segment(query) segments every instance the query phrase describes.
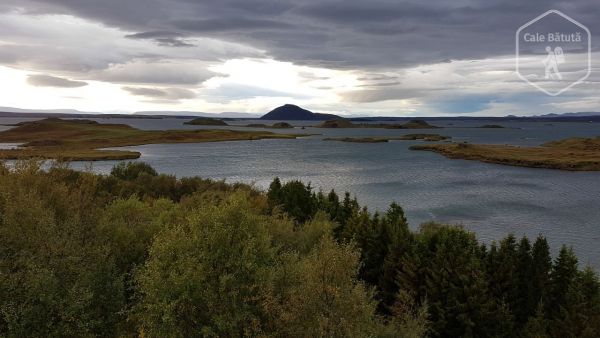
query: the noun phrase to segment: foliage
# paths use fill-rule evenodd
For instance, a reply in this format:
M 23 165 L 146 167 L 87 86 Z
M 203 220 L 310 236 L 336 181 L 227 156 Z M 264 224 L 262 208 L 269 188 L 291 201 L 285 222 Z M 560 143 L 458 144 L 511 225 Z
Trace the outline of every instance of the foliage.
M 564 246 L 553 262 L 547 240 L 541 236 L 532 242 L 511 235 L 486 247 L 478 242 L 475 235 L 457 226 L 432 223 L 423 224 L 418 231 L 411 231 L 401 207 L 393 202 L 385 213 L 371 213 L 347 193 L 341 199 L 334 190 L 325 195 L 298 181 L 282 182 L 277 178 L 265 194 L 245 184 L 231 184 L 194 177 L 180 179 L 159 173 L 144 163 L 119 164 L 108 176 L 70 170 L 67 164 L 56 164 L 44 170 L 35 162 L 18 162 L 13 166 L 0 166 L 0 337 L 76 336 L 213 337 L 229 336 L 292 337 L 443 337 L 450 336 L 479 337 L 595 337 L 600 335 L 600 284 L 597 274 L 588 267 L 580 271 L 574 251 Z

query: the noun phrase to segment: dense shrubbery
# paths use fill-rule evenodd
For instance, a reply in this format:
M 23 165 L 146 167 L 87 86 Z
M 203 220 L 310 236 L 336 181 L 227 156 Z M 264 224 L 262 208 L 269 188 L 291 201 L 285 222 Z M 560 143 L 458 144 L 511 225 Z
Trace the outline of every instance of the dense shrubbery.
M 341 200 L 336 193 L 318 194 L 302 183 L 273 181 L 267 195 L 245 184 L 232 185 L 199 178 L 178 179 L 157 173 L 145 164 L 120 164 L 108 176 L 76 171 L 57 165 L 43 172 L 37 163 L 25 162 L 12 169 L 0 165 L 0 337 L 57 336 L 235 337 L 239 336 L 318 337 L 520 336 L 525 337 L 598 336 L 600 332 L 600 295 L 597 275 L 589 269 L 579 270 L 573 252 L 565 247 L 552 263 L 545 238 L 541 237 L 532 242 L 510 236 L 488 248 L 478 243 L 474 235 L 458 227 L 426 223 L 418 233 L 409 230 L 402 208 L 393 203 L 385 214 L 371 214 L 347 194 Z

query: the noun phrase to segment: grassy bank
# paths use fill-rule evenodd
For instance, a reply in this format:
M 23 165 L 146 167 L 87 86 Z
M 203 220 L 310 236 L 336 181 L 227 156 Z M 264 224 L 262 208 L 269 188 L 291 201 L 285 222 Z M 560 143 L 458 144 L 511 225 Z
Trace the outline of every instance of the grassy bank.
M 600 137 L 594 138 L 571 138 L 547 143 L 537 147 L 524 147 L 505 145 L 484 145 L 455 143 L 447 144 L 416 145 L 411 147 L 412 150 L 419 150 L 432 151 L 443 155 L 449 158 L 472 160 L 506 165 L 576 171 L 600 171 Z
M 208 130 L 140 130 L 124 124 L 102 124 L 89 120 L 64 120 L 53 118 L 37 121 L 21 123 L 14 128 L 0 133 L 0 142 L 23 143 L 22 147 L 15 149 L 0 150 L 0 159 L 46 158 L 51 159 L 80 160 L 111 160 L 134 159 L 140 156 L 139 152 L 115 150 L 103 150 L 99 148 L 107 148 L 148 144 L 169 143 L 189 143 L 268 139 L 269 138 L 294 138 L 299 135 L 279 134 L 264 131 Z
M 383 143 L 396 140 L 413 140 L 436 141 L 441 141 L 446 140 L 451 138 L 437 134 L 408 134 L 403 136 L 395 137 L 349 137 L 329 138 L 325 138 L 322 140 L 329 141 L 336 141 L 358 143 Z
M 430 124 L 423 120 L 411 120 L 403 124 L 362 123 L 357 124 L 345 119 L 337 119 L 335 120 L 331 120 L 325 121 L 314 127 L 319 128 L 372 128 L 395 129 L 438 129 L 443 127 L 434 126 Z
M 228 126 L 228 124 L 222 120 L 205 117 L 199 117 L 201 118 L 197 118 L 190 121 L 184 122 L 185 125 L 191 125 L 210 126 Z

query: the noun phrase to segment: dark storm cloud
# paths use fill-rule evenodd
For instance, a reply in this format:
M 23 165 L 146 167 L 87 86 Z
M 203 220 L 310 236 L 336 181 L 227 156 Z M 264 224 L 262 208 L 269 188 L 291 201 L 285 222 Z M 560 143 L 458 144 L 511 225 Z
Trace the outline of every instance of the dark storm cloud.
M 216 18 L 197 20 L 186 20 L 176 21 L 172 23 L 175 27 L 192 32 L 202 33 L 205 32 L 238 32 L 246 30 L 259 30 L 282 29 L 288 29 L 292 27 L 291 25 L 273 20 L 257 19 L 253 19 L 241 17 L 226 17 L 224 18 Z
M 151 31 L 147 32 L 144 32 L 126 35 L 125 37 L 133 39 L 148 39 L 169 38 L 177 38 L 181 37 L 182 34 L 180 33 L 168 31 Z
M 27 81 L 31 85 L 41 87 L 47 87 L 70 88 L 75 88 L 82 87 L 87 85 L 87 83 L 82 81 L 75 81 L 58 77 L 46 75 L 29 75 Z
M 526 1 L 518 0 L 424 1 L 358 0 L 231 0 L 215 1 L 167 0 L 6 0 L 5 8 L 12 4 L 32 13 L 66 13 L 89 19 L 126 30 L 140 32 L 129 36 L 136 39 L 151 39 L 166 46 L 187 46 L 186 38 L 213 37 L 253 46 L 280 60 L 294 62 L 298 64 L 357 69 L 363 68 L 382 69 L 432 63 L 447 59 L 457 60 L 486 58 L 512 54 L 514 50 L 514 32 L 524 23 L 549 9 L 558 9 L 587 25 L 594 33 L 600 26 L 595 16 L 600 10 L 600 3 L 596 0 L 536 0 Z
M 151 40 L 155 41 L 158 45 L 162 46 L 175 47 L 194 47 L 195 45 L 184 40 L 181 33 L 166 31 L 153 31 L 149 32 L 144 32 L 126 35 L 125 37 L 130 39 L 145 40 Z

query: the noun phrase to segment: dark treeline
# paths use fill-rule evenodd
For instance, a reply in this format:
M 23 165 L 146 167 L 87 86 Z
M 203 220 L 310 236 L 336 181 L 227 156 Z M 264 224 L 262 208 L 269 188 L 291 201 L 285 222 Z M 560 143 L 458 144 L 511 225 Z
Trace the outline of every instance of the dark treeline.
M 432 223 L 422 225 L 418 232 L 410 231 L 401 207 L 393 203 L 385 213 L 371 213 L 348 194 L 315 192 L 303 182 L 274 180 L 266 194 L 248 185 L 227 183 L 199 178 L 181 178 L 160 174 L 144 163 L 118 164 L 108 176 L 75 171 L 60 163 L 42 171 L 36 162 L 20 162 L 11 168 L 0 165 L 0 337 L 423 337 L 596 337 L 600 335 L 600 288 L 597 275 L 590 269 L 580 270 L 573 251 L 564 247 L 553 261 L 543 236 L 531 241 L 510 236 L 486 248 L 472 234 L 459 227 Z
M 579 271 L 577 259 L 571 248 L 562 247 L 556 259 L 552 261 L 547 240 L 541 235 L 532 242 L 526 237 L 519 239 L 510 234 L 498 243 L 492 243 L 490 247 L 478 243 L 474 234 L 457 227 L 432 223 L 422 224 L 419 233 L 410 232 L 402 207 L 392 202 L 386 213 L 371 213 L 347 192 L 342 199 L 333 191 L 326 195 L 321 192 L 314 193 L 310 186 L 298 181 L 292 181 L 282 184 L 277 178 L 271 183 L 267 196 L 271 209 L 280 208 L 301 224 L 323 210 L 336 225 L 332 232 L 339 243 L 355 243 L 360 255 L 359 278 L 375 288 L 379 314 L 393 316 L 397 310 L 423 306 L 427 306 L 429 323 L 428 335 L 439 337 L 600 337 L 600 285 L 596 274 L 590 267 Z

